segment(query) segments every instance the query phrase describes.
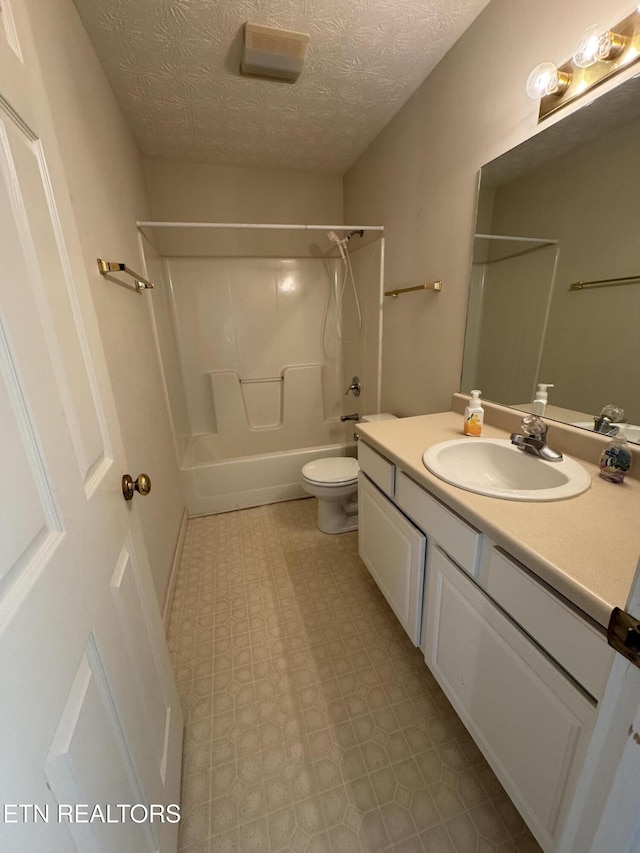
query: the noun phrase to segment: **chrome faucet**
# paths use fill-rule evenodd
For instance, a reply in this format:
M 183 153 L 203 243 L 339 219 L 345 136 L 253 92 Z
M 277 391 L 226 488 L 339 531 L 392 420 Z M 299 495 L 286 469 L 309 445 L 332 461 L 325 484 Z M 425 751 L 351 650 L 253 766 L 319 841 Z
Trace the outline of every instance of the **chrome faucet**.
M 353 376 L 351 383 L 345 393 L 345 397 L 351 391 L 355 397 L 360 396 L 361 390 L 361 384 L 358 376 Z
M 594 418 L 594 431 L 603 434 L 607 436 L 612 437 L 618 434 L 621 428 L 615 424 L 606 416 L 601 415 Z
M 547 461 L 554 462 L 562 461 L 563 457 L 562 453 L 554 450 L 546 445 L 546 438 L 549 427 L 542 419 L 534 415 L 529 415 L 522 419 L 521 425 L 524 435 L 515 433 L 511 434 L 511 441 L 515 446 L 524 451 L 535 455 Z
M 616 435 L 621 430 L 616 424 L 629 422 L 624 417 L 624 410 L 612 404 L 607 404 L 602 410 L 599 416 L 594 418 L 594 431 L 598 432 L 611 437 Z
M 356 421 L 360 420 L 359 412 L 358 414 L 357 412 L 349 415 L 344 415 L 340 416 L 340 421 L 344 423 L 351 420 Z

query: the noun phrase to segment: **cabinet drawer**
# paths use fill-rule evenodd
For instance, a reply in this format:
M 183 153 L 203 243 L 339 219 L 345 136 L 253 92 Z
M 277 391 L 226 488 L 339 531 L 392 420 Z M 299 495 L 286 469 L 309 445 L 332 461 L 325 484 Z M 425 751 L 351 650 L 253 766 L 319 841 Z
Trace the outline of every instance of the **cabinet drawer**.
M 555 849 L 564 814 L 571 800 L 589 741 L 595 717 L 594 705 L 523 632 L 437 547 L 431 550 L 428 576 L 427 663 L 504 786 L 544 849 Z
M 442 504 L 401 472 L 397 478 L 396 491 L 396 503 L 426 534 L 436 542 L 466 571 L 473 576 L 477 574 L 482 534 Z
M 395 491 L 396 470 L 394 465 L 374 450 L 361 440 L 358 443 L 358 460 L 360 468 L 384 493 L 393 498 Z
M 566 604 L 545 585 L 517 563 L 499 550 L 492 548 L 487 567 L 483 571 L 482 585 L 492 599 L 496 602 L 580 684 L 598 701 L 603 695 L 614 653 L 607 643 L 604 635 Z

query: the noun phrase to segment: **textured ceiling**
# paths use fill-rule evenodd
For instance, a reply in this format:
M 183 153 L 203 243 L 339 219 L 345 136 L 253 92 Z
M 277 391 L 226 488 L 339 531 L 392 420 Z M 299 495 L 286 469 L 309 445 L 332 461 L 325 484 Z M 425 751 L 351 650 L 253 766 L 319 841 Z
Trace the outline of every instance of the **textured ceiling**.
M 143 155 L 149 158 L 255 167 L 345 171 L 413 92 L 489 0 L 303 0 L 74 0 Z M 245 21 L 308 33 L 311 38 L 304 70 L 295 85 L 243 77 L 238 73 L 243 25 Z

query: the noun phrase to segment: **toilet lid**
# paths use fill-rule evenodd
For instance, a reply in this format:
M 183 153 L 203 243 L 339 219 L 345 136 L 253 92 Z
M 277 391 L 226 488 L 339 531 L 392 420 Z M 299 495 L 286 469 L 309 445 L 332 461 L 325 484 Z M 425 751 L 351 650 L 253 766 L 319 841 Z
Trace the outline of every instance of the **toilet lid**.
M 309 480 L 320 483 L 336 484 L 348 482 L 356 479 L 358 474 L 359 468 L 357 460 L 351 457 L 332 457 L 318 459 L 305 464 L 302 469 L 302 475 Z

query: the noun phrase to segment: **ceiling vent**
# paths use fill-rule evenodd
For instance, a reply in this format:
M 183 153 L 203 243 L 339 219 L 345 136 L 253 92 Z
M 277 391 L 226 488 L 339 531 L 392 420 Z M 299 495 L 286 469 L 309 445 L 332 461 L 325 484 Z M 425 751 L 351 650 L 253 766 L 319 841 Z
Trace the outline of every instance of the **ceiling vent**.
M 279 79 L 288 82 L 295 82 L 300 74 L 303 67 L 310 35 L 247 23 L 244 28 L 244 41 L 241 62 L 241 74 Z

